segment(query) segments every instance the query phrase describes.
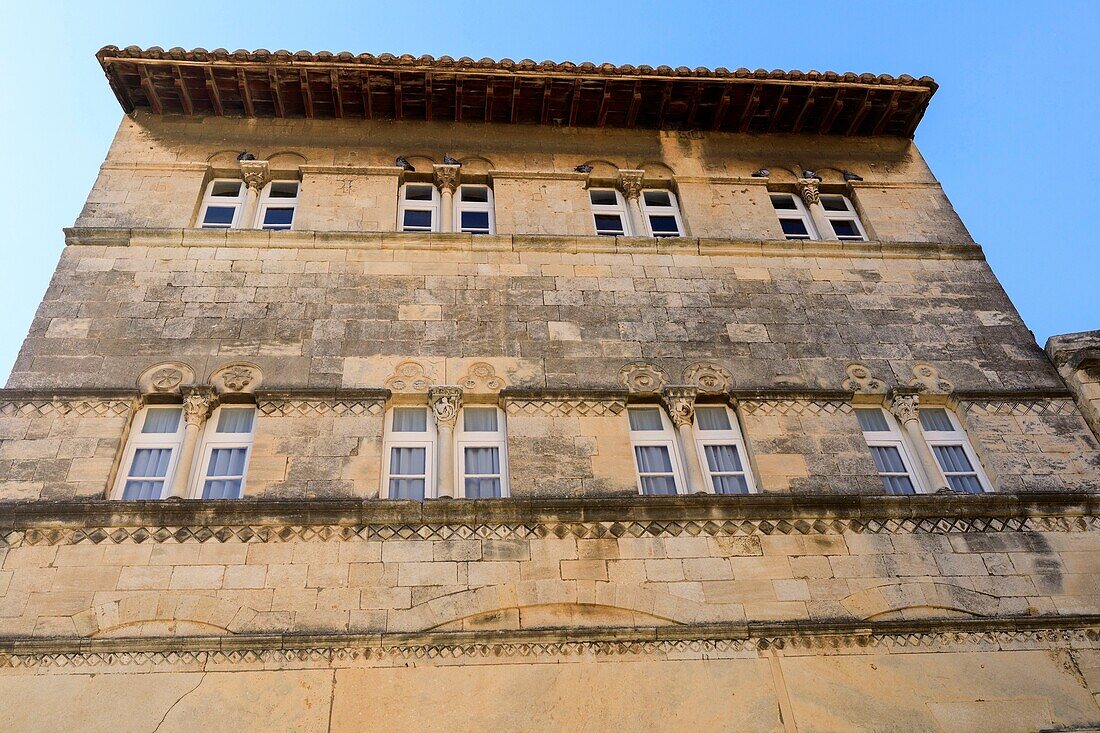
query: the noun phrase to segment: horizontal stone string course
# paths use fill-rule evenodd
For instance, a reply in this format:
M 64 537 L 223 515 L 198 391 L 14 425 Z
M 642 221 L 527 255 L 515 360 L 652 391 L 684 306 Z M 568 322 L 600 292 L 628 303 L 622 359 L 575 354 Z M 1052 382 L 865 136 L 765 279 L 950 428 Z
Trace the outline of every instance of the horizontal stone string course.
M 133 527 L 37 528 L 0 532 L 0 547 L 116 544 L 259 543 L 412 540 L 493 539 L 608 539 L 622 537 L 837 535 L 846 534 L 926 534 L 1016 532 L 1086 532 L 1100 530 L 1100 517 L 1089 516 L 1052 516 L 971 518 L 827 519 L 762 520 L 541 523 L 461 525 L 315 525 L 199 526 L 181 527 L 163 526 Z
M 506 410 L 509 415 L 543 415 L 551 417 L 580 416 L 600 416 L 621 414 L 626 408 L 625 400 L 568 399 L 509 399 L 506 405 Z
M 849 413 L 854 409 L 849 402 L 837 400 L 744 400 L 739 403 L 742 409 L 746 414 L 763 416 L 810 415 Z
M 384 400 L 378 399 L 350 400 L 338 399 L 334 400 L 312 399 L 260 399 L 257 404 L 257 408 L 261 415 L 283 417 L 314 416 L 331 414 L 339 416 L 348 415 L 380 415 L 386 406 Z
M 119 417 L 127 415 L 134 403 L 130 400 L 109 399 L 45 400 L 36 400 L 32 399 L 12 400 L 0 400 L 0 417 L 43 417 L 74 414 L 78 416 L 111 417 Z
M 1015 416 L 1038 415 L 1067 415 L 1076 413 L 1076 406 L 1072 399 L 1055 399 L 1001 400 L 992 399 L 988 400 L 966 400 L 960 401 L 960 407 L 965 412 L 976 412 L 991 415 L 1010 415 Z
M 800 650 L 858 654 L 887 651 L 891 653 L 917 653 L 931 650 L 980 651 L 1037 649 L 1095 649 L 1100 647 L 1100 630 L 1089 617 L 1076 628 L 1057 627 L 1014 629 L 941 629 L 932 621 L 929 630 L 817 632 L 810 626 L 785 633 L 726 633 L 701 627 L 680 631 L 681 638 L 655 639 L 643 629 L 603 630 L 600 635 L 620 638 L 526 641 L 480 637 L 477 641 L 447 639 L 448 634 L 439 634 L 436 643 L 404 643 L 377 636 L 350 638 L 354 635 L 335 635 L 319 641 L 299 641 L 279 635 L 232 639 L 230 649 L 210 647 L 226 646 L 225 640 L 215 637 L 182 637 L 171 640 L 170 649 L 134 650 L 125 647 L 151 640 L 103 639 L 91 649 L 87 639 L 50 639 L 51 651 L 31 651 L 36 644 L 20 651 L 18 643 L 0 644 L 0 669 L 29 669 L 78 672 L 86 668 L 128 668 L 148 666 L 202 667 L 226 665 L 280 668 L 386 666 L 414 661 L 446 664 L 450 660 L 534 661 L 582 661 L 605 657 L 662 655 L 671 658 L 706 658 L 751 655 L 774 649 L 795 656 Z

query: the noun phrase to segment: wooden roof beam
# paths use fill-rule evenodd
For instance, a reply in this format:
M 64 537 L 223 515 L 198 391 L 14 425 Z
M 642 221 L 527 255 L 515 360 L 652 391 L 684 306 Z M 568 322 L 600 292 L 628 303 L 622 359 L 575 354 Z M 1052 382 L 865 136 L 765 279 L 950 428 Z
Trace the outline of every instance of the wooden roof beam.
M 890 99 L 883 112 L 873 129 L 873 135 L 880 135 L 885 129 L 887 125 L 899 107 L 900 95 L 900 91 L 894 91 L 891 95 Z
M 871 98 L 871 92 L 869 89 L 864 95 L 864 99 L 844 134 L 848 136 L 854 135 L 858 130 L 862 122 L 866 117 L 872 107 Z
M 738 124 L 738 128 L 739 132 L 743 133 L 747 132 L 751 124 L 754 115 L 760 103 L 762 96 L 763 88 L 761 84 L 755 84 L 749 98 Z
M 238 83 L 238 88 L 240 93 L 246 116 L 251 117 L 255 116 L 253 103 L 248 86 L 248 81 L 244 69 L 238 69 L 237 79 Z
M 463 91 L 463 77 L 459 74 L 456 78 L 455 109 L 455 122 L 462 122 Z
M 726 84 L 719 102 L 716 108 L 711 124 L 710 128 L 713 132 L 719 130 L 725 121 L 730 105 L 733 86 L 730 84 Z
M 694 88 L 688 114 L 683 125 L 684 129 L 691 129 L 694 125 L 700 106 L 701 97 L 703 86 L 701 83 L 696 83 Z
M 340 88 L 340 83 L 339 72 L 335 69 L 330 72 L 331 91 L 333 99 L 334 111 L 335 118 L 343 118 L 343 99 L 342 92 Z
M 630 106 L 627 115 L 626 123 L 627 127 L 631 129 L 635 127 L 642 100 L 641 85 L 641 81 L 637 79 L 634 83 L 632 98 Z
M 433 113 L 432 106 L 433 102 L 432 97 L 432 90 L 433 76 L 431 72 L 425 72 L 424 85 L 425 111 L 425 120 L 430 122 L 433 118 Z
M 394 72 L 394 79 L 393 83 L 394 93 L 394 119 L 401 122 L 403 118 L 403 93 L 400 75 L 400 72 Z
M 815 93 L 816 89 L 811 88 L 804 101 L 801 108 L 796 116 L 792 126 L 791 133 L 801 133 L 806 116 L 815 104 Z
M 783 112 L 790 101 L 787 95 L 789 90 L 789 85 L 784 85 L 781 90 L 768 127 L 768 132 L 773 133 L 776 129 Z
M 605 127 L 607 116 L 609 110 L 610 92 L 610 80 L 605 80 L 600 104 L 597 117 L 597 127 Z
M 575 79 L 571 93 L 570 102 L 570 108 L 568 120 L 568 126 L 575 126 L 580 98 L 580 93 L 581 79 Z
M 314 118 L 314 110 L 312 94 L 308 72 L 306 69 L 301 69 L 299 75 L 301 90 L 301 94 L 306 117 L 309 118 Z
M 206 67 L 206 83 L 211 102 L 216 114 L 221 117 L 224 113 L 220 92 L 218 88 L 214 72 L 212 67 Z
M 194 108 L 192 99 L 186 85 L 186 81 L 183 76 L 181 67 L 174 64 L 173 69 L 175 73 L 175 81 L 183 107 L 185 115 L 194 115 Z
M 521 89 L 519 79 L 518 77 L 513 77 L 513 84 L 511 98 L 510 123 L 515 124 L 518 120 L 519 104 L 519 98 Z
M 493 103 L 494 89 L 494 82 L 492 76 L 486 78 L 486 91 L 485 98 L 484 121 L 488 123 L 491 121 Z
M 138 67 L 141 86 L 149 101 L 150 107 L 154 114 L 163 114 L 164 110 L 163 105 L 153 83 L 145 64 L 140 64 Z
M 370 71 L 365 71 L 361 81 L 361 88 L 362 102 L 364 113 L 364 118 L 368 120 L 373 119 L 373 104 L 371 92 L 370 75 Z
M 285 117 L 285 109 L 281 94 L 281 89 L 278 71 L 272 68 L 269 72 L 269 82 L 273 104 L 276 116 L 280 118 Z
M 657 128 L 663 130 L 668 108 L 670 103 L 673 81 L 666 81 L 662 93 L 662 98 L 659 107 L 657 118 Z
M 838 89 L 834 95 L 833 100 L 828 110 L 825 114 L 819 128 L 819 133 L 823 134 L 827 133 L 832 126 L 837 117 L 844 107 L 843 95 L 844 89 Z
M 548 78 L 544 80 L 541 111 L 540 118 L 541 124 L 548 124 L 549 120 L 550 105 L 552 90 L 552 80 Z
M 922 100 L 918 100 L 914 105 L 914 110 L 911 114 L 911 118 L 905 129 L 904 135 L 910 139 L 915 135 L 915 130 L 924 116 L 931 98 L 931 94 L 927 94 Z

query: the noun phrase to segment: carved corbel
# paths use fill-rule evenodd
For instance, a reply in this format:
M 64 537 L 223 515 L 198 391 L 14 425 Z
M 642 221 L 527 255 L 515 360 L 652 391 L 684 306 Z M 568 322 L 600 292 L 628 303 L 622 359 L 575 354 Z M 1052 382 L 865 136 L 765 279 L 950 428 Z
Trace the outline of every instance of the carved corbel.
M 670 417 L 677 428 L 685 426 L 689 427 L 694 423 L 695 404 L 698 393 L 698 389 L 694 386 L 678 385 L 666 387 L 663 391 L 662 396 L 668 409 Z
M 433 412 L 437 425 L 443 426 L 453 429 L 456 423 L 459 410 L 461 406 L 462 392 L 461 386 L 433 386 L 428 390 L 429 403 Z
M 209 416 L 215 404 L 215 396 L 213 391 L 208 388 L 192 388 L 185 393 L 182 405 L 184 419 L 188 426 L 201 426 Z
M 891 402 L 890 409 L 891 411 L 903 425 L 911 422 L 915 422 L 919 420 L 919 397 L 914 394 L 909 395 L 901 395 L 895 396 Z
M 820 199 L 819 184 L 819 180 L 812 178 L 800 178 L 796 180 L 796 187 L 799 195 L 807 207 L 819 203 Z

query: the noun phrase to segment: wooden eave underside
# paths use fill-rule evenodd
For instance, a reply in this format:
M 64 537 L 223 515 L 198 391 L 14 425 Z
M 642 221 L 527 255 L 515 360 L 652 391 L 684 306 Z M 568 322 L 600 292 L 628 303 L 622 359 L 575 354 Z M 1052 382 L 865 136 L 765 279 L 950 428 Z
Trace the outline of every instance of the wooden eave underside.
M 113 89 L 127 114 L 139 110 L 160 114 L 265 118 L 364 119 L 408 121 L 441 121 L 755 133 L 806 133 L 836 135 L 912 136 L 937 86 L 931 79 L 898 78 L 792 72 L 733 72 L 686 75 L 676 70 L 638 74 L 574 68 L 563 70 L 505 68 L 476 64 L 472 67 L 312 60 L 270 57 L 265 61 L 121 57 L 104 50 L 98 56 Z

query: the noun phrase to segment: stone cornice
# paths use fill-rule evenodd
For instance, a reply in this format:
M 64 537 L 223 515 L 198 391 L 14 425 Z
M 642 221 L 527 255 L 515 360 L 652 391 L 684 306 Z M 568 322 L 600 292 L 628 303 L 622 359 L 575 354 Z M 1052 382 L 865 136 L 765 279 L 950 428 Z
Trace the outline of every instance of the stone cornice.
M 316 165 L 304 164 L 299 167 L 301 174 L 348 175 L 366 175 L 399 177 L 404 174 L 405 169 L 397 166 L 390 166 Z
M 604 657 L 673 654 L 699 657 L 724 652 L 750 652 L 819 649 L 848 654 L 920 652 L 924 650 L 1010 648 L 1016 649 L 1095 648 L 1100 644 L 1100 615 L 1006 616 L 997 618 L 843 622 L 813 621 L 610 628 L 459 632 L 296 634 L 277 633 L 210 636 L 0 638 L 0 668 L 56 668 L 81 669 L 119 665 L 138 667 L 146 665 L 266 664 L 276 667 L 315 666 L 319 661 L 335 667 L 400 664 L 408 660 L 483 658 L 522 661 L 551 656 L 556 662 Z
M 527 234 L 476 235 L 409 232 L 338 232 L 303 230 L 290 231 L 132 228 L 73 227 L 64 229 L 66 244 L 72 246 L 240 247 L 257 248 L 476 251 L 497 251 L 510 252 L 549 251 L 561 253 L 687 254 L 710 256 L 756 256 L 841 258 L 985 260 L 981 246 L 971 242 L 955 243 L 751 240 L 537 235 Z
M 1068 518 L 1094 518 L 1100 515 L 1100 486 L 1095 491 L 1081 492 L 962 495 L 944 494 L 907 496 L 812 494 L 693 495 L 656 497 L 416 501 L 324 499 L 248 499 L 217 501 L 20 501 L 0 503 L 0 530 L 162 527 L 326 526 L 334 529 L 375 526 L 504 525 L 556 525 L 646 522 L 713 523 L 717 529 L 721 523 L 756 523 L 751 527 L 728 527 L 731 534 L 767 530 L 761 523 L 790 524 L 774 533 L 816 534 L 866 530 L 871 523 L 900 522 L 925 523 L 927 531 L 967 531 L 966 520 L 1009 522 L 1041 517 Z

